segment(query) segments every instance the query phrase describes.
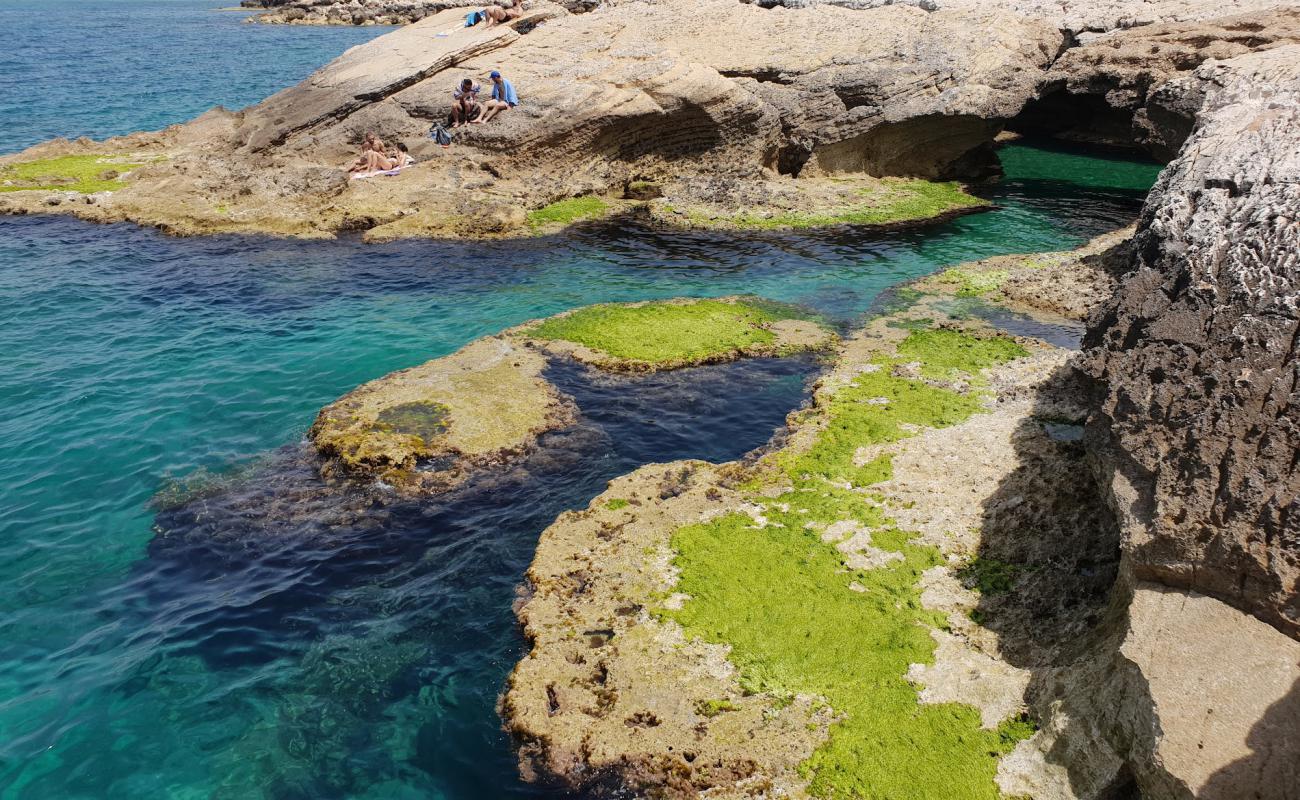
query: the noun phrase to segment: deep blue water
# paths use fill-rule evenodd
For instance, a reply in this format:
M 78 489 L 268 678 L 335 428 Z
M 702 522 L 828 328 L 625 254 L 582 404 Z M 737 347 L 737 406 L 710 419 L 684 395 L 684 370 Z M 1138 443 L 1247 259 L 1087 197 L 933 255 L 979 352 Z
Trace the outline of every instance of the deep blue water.
M 223 6 L 238 6 L 238 0 L 0 0 L 0 30 L 4 31 L 4 46 L 0 48 L 0 152 L 15 151 L 57 136 L 102 138 L 142 130 L 154 130 L 189 119 L 217 105 L 240 109 L 297 82 L 346 49 L 390 30 L 378 27 L 290 27 L 245 24 L 246 12 L 214 10 Z
M 681 458 L 731 459 L 760 444 L 801 399 L 811 364 L 799 361 L 731 365 L 638 380 L 600 377 L 557 364 L 552 375 L 588 412 L 579 426 L 553 435 L 530 461 L 429 506 L 382 502 L 321 486 L 299 441 L 318 408 L 361 382 L 450 352 L 474 338 L 538 316 L 592 302 L 748 292 L 809 304 L 846 323 L 865 311 L 882 290 L 953 263 L 997 254 L 1071 247 L 1134 216 L 1155 168 L 1064 151 L 1019 146 L 1003 152 L 1010 178 L 991 193 L 1003 209 L 922 230 L 877 236 L 849 231 L 746 237 L 655 232 L 606 224 L 543 240 L 478 244 L 305 242 L 229 237 L 181 240 L 124 225 L 94 226 L 62 218 L 0 218 L 0 487 L 0 798 L 196 797 L 245 798 L 480 798 L 534 793 L 519 782 L 492 704 L 521 647 L 509 607 L 540 530 L 565 508 L 583 507 L 608 479 L 645 462 Z M 375 30 L 250 27 L 191 2 L 0 2 L 0 23 L 19 34 L 0 68 L 0 121 L 22 132 L 14 147 L 54 134 L 115 133 L 177 121 L 219 102 L 240 106 L 272 92 Z M 186 502 L 150 505 L 157 492 L 174 499 L 177 485 L 213 487 Z

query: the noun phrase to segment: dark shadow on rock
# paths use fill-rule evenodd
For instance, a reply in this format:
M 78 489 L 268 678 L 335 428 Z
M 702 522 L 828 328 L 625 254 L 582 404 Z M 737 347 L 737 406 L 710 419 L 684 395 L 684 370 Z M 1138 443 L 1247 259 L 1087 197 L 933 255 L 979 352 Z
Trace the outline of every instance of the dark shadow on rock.
M 998 634 L 1004 659 L 1027 670 L 1068 662 L 1081 638 L 1100 623 L 1119 567 L 1119 531 L 1087 468 L 1081 434 L 1086 410 L 1076 372 L 1069 366 L 1060 368 L 1035 391 L 1033 415 L 1017 428 L 1013 441 L 1020 464 L 983 503 L 981 546 L 975 560 L 962 572 L 966 586 L 981 590 L 981 600 L 972 615 L 983 625 Z
M 1215 772 L 1197 794 L 1205 800 L 1300 800 L 1300 681 L 1297 681 L 1286 695 L 1271 706 L 1265 714 L 1251 729 L 1246 742 L 1252 751 L 1251 755 L 1234 762 Z
M 1052 716 L 1058 721 L 1045 755 L 1048 762 L 1065 768 L 1074 795 L 1099 800 L 1131 800 L 1142 797 L 1132 771 L 1116 753 L 1106 733 L 1118 723 L 1118 707 L 1104 710 L 1106 720 L 1096 719 L 1095 693 L 1103 686 L 1141 695 L 1146 687 L 1134 665 L 1116 656 L 1127 618 L 1128 592 L 1118 584 L 1121 534 L 1088 465 L 1082 437 L 1089 395 L 1078 371 L 1065 364 L 1039 385 L 1023 389 L 1032 404 L 1031 414 L 1014 430 L 1013 444 L 1018 464 L 983 502 L 981 544 L 974 560 L 960 573 L 966 586 L 980 590 L 980 600 L 970 616 L 999 637 L 999 657 L 1031 674 L 1026 700 L 1031 715 L 1040 725 Z M 1143 697 L 1122 697 L 1122 705 L 1143 703 Z

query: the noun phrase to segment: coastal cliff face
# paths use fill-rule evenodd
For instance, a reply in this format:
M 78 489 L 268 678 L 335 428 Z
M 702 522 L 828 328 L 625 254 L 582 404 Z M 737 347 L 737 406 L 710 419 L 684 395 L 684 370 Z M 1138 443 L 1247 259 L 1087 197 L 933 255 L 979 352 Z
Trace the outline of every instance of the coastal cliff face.
M 1300 206 L 1300 46 L 1204 65 L 1192 76 L 1205 100 L 1193 138 L 1155 187 L 1135 243 L 1135 269 L 1089 334 L 1089 370 L 1098 382 L 1102 405 L 1089 430 L 1125 529 L 1126 551 L 1135 577 L 1210 595 L 1255 616 L 1292 636 L 1300 635 L 1300 471 L 1296 461 L 1300 448 L 1300 360 L 1296 342 L 1300 332 L 1300 235 L 1294 218 Z

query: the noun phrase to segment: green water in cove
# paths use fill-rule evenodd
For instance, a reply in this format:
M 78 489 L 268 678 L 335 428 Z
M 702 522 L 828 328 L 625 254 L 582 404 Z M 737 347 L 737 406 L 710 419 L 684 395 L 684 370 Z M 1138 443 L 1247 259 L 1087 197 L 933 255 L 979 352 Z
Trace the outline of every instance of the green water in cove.
M 609 378 L 557 363 L 549 376 L 585 410 L 579 425 L 548 437 L 535 457 L 439 503 L 372 505 L 317 493 L 300 439 L 319 407 L 366 380 L 451 352 L 470 340 L 526 320 L 594 302 L 751 293 L 810 305 L 845 325 L 859 319 L 888 288 L 954 263 L 1004 253 L 1070 248 L 1133 219 L 1157 171 L 1153 165 L 1056 148 L 1014 146 L 1001 151 L 1009 178 L 987 193 L 1000 210 L 908 232 L 880 234 L 849 230 L 754 236 L 654 232 L 615 223 L 527 242 L 361 244 L 230 237 L 179 240 L 129 226 L 95 226 L 61 218 L 0 218 L 0 403 L 0 487 L 0 798 L 482 798 L 549 794 L 521 782 L 493 704 L 523 646 L 510 609 L 540 531 L 565 509 L 584 507 L 609 479 L 649 462 L 689 457 L 726 461 L 760 445 L 803 398 L 817 365 L 810 360 L 754 361 L 639 379 Z M 44 136 L 112 133 L 178 121 L 218 101 L 238 106 L 273 92 L 282 76 L 219 81 L 197 43 L 231 42 L 230 64 L 268 59 L 295 41 L 292 62 L 304 71 L 373 32 L 308 32 L 314 51 L 284 28 L 253 34 L 193 3 L 76 1 L 77 21 L 56 25 L 55 4 L 20 0 L 0 9 L 18 44 L 0 72 L 0 121 Z M 86 102 L 78 119 L 57 87 L 42 93 L 41 35 L 53 28 L 60 59 L 92 52 L 68 39 L 69 26 L 91 18 L 121 42 L 149 39 L 141 25 L 116 26 L 111 11 L 145 7 L 174 33 L 158 43 L 167 85 L 130 84 L 151 102 Z M 121 74 L 78 66 L 112 95 Z M 187 70 L 203 75 L 184 92 L 162 92 Z M 79 32 L 114 54 L 94 25 Z

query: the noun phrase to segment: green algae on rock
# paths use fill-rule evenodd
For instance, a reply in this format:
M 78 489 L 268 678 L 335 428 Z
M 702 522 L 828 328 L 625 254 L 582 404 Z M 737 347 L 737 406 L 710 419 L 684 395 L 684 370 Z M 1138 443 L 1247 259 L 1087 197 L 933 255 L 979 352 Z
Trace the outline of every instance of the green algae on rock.
M 89 194 L 104 191 L 110 191 L 122 187 L 124 174 L 144 164 L 130 162 L 128 158 L 98 154 L 83 155 L 66 155 L 49 158 L 8 163 L 0 166 L 0 192 L 11 192 L 31 190 L 50 190 L 67 191 Z
M 679 530 L 671 539 L 680 575 L 676 590 L 690 597 L 679 610 L 665 612 L 690 635 L 728 647 L 746 690 L 783 695 L 807 694 L 824 697 L 837 717 L 829 738 L 804 765 L 813 795 L 824 797 L 927 797 L 998 798 L 995 776 L 998 759 L 1026 735 L 1012 719 L 992 730 L 984 728 L 977 708 L 953 703 L 921 705 L 908 675 L 910 665 L 930 663 L 935 645 L 929 631 L 947 627 L 943 616 L 921 606 L 921 574 L 945 562 L 938 549 L 914 542 L 915 534 L 899 529 L 884 513 L 868 487 L 890 476 L 887 456 L 859 464 L 861 450 L 909 437 L 922 427 L 936 428 L 959 423 L 981 409 L 981 398 L 892 373 L 906 359 L 921 359 L 921 374 L 961 371 L 972 379 L 983 369 L 1029 354 L 1016 342 L 947 329 L 911 330 L 892 356 L 883 351 L 864 365 L 868 371 L 821 399 L 821 428 L 807 447 L 802 442 L 772 457 L 788 480 L 772 484 L 780 493 L 756 492 L 748 501 L 758 507 L 759 526 L 752 515 L 735 513 Z
M 601 369 L 621 371 L 649 371 L 728 361 L 750 356 L 778 356 L 827 348 L 835 343 L 836 335 L 799 308 L 751 297 L 727 297 L 715 299 L 681 299 L 624 304 L 607 304 L 583 307 L 516 330 L 517 334 Z
M 985 410 L 984 370 L 1030 354 L 1030 349 L 980 327 L 939 327 L 942 313 L 925 305 L 906 311 L 907 326 L 883 318 L 846 342 L 837 366 L 822 382 L 813 408 L 791 415 L 792 431 L 782 446 L 750 466 L 681 464 L 645 469 L 618 481 L 586 511 L 560 518 L 543 536 L 529 578 L 535 594 L 519 610 L 533 650 L 517 667 L 502 706 L 527 774 L 542 772 L 580 787 L 590 772 L 612 771 L 633 790 L 673 787 L 684 792 L 761 790 L 786 796 L 998 798 L 995 778 L 1001 758 L 1033 730 L 1021 717 L 1019 694 L 988 709 L 973 703 L 923 699 L 914 671 L 936 661 L 937 635 L 948 633 L 950 618 L 922 601 L 926 576 L 948 568 L 949 554 L 893 518 L 893 508 L 878 484 L 891 478 L 891 451 L 919 433 L 962 424 Z M 583 629 L 600 629 L 618 647 L 589 650 L 580 640 Z M 948 697 L 947 686 L 929 672 L 934 698 Z M 579 752 L 577 739 L 603 741 L 599 750 Z M 655 720 L 652 728 L 628 732 L 638 721 Z
M 731 190 L 740 196 L 729 197 L 724 205 L 693 200 L 703 192 L 687 183 L 680 197 L 673 193 L 650 204 L 651 216 L 657 221 L 681 227 L 709 229 L 764 230 L 800 229 L 844 225 L 891 227 L 929 222 L 988 208 L 987 202 L 966 192 L 958 183 L 907 179 L 837 178 L 806 178 L 797 183 L 774 182 L 746 193 L 743 186 Z
M 1098 236 L 1079 250 L 1002 256 L 952 267 L 920 282 L 919 286 L 926 292 L 954 294 L 960 297 L 977 297 L 1059 315 L 1068 319 L 1084 320 L 1097 298 L 1111 296 L 1117 284 L 1117 274 L 1123 271 L 1133 227 Z
M 322 410 L 308 435 L 325 460 L 327 471 L 337 469 L 345 474 L 381 480 L 400 491 L 415 493 L 438 491 L 462 482 L 470 468 L 507 458 L 525 451 L 541 432 L 561 427 L 573 419 L 573 405 L 540 376 L 546 362 L 542 355 L 503 337 L 489 337 L 475 341 L 451 355 L 389 375 L 360 387 Z
M 599 197 L 587 195 L 558 201 L 527 213 L 527 223 L 535 232 L 545 232 L 580 222 L 604 217 L 613 210 L 609 203 Z

